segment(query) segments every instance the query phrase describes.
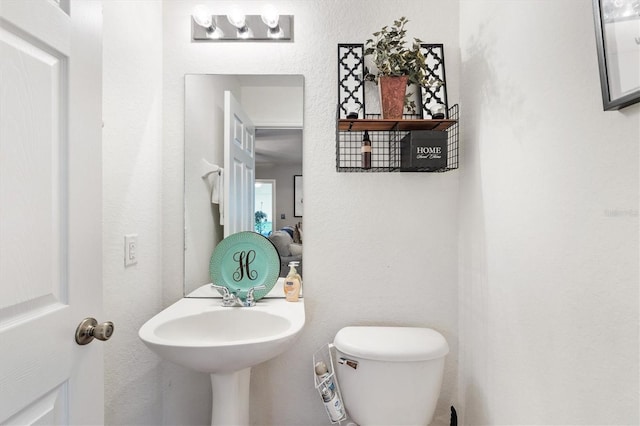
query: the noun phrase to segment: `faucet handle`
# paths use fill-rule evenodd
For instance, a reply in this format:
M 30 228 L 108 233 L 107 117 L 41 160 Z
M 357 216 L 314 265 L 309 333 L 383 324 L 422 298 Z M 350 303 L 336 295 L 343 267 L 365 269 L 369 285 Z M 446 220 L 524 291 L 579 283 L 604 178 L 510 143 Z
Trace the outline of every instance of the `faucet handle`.
M 245 307 L 250 307 L 255 305 L 255 301 L 254 294 L 255 290 L 261 290 L 266 288 L 266 286 L 264 285 L 261 285 L 250 288 L 248 291 L 244 304 Z
M 237 291 L 230 291 L 227 287 L 223 286 L 219 286 L 214 284 L 211 285 L 217 289 L 222 291 L 222 305 L 226 307 L 231 307 L 238 306 L 238 302 L 239 300 L 237 296 Z
M 266 288 L 266 286 L 264 285 L 258 285 L 260 286 L 256 286 L 249 289 L 247 293 L 247 297 L 251 297 L 253 298 L 255 289 L 256 290 L 261 290 Z
M 212 283 L 211 285 L 218 290 L 223 292 L 222 294 L 223 298 L 227 298 L 232 295 L 231 294 L 228 288 L 224 286 L 217 285 Z

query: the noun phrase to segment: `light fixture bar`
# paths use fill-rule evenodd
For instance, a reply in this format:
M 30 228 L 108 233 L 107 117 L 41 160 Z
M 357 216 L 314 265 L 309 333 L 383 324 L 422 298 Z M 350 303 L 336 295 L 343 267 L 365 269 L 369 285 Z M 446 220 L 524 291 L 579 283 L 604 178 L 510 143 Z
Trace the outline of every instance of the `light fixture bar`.
M 280 15 L 278 25 L 275 30 L 266 25 L 263 21 L 261 15 L 245 15 L 245 25 L 252 33 L 251 37 L 241 38 L 237 27 L 233 26 L 228 20 L 226 15 L 212 15 L 211 20 L 216 24 L 216 36 L 212 37 L 211 31 L 200 25 L 192 18 L 192 41 L 197 42 L 258 41 L 266 41 L 275 42 L 284 41 L 289 42 L 293 41 L 293 15 Z

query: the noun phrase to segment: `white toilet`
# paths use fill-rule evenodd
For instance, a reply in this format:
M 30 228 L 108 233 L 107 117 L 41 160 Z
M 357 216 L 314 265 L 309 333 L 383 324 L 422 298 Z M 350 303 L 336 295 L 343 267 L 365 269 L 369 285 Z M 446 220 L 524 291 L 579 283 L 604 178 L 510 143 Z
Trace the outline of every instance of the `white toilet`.
M 361 426 L 380 425 L 428 425 L 432 419 L 442 383 L 445 357 L 450 350 L 444 337 L 436 331 L 428 328 L 406 327 L 388 327 L 352 326 L 341 329 L 335 336 L 334 343 L 336 350 L 336 373 L 344 404 L 351 419 Z

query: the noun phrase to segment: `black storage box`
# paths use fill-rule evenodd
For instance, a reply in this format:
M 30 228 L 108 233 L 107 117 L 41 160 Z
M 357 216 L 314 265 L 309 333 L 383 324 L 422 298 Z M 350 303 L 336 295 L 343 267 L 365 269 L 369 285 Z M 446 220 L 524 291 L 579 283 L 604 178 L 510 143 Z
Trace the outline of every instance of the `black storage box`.
M 401 143 L 401 171 L 436 171 L 447 167 L 447 139 L 448 133 L 445 131 L 420 130 L 418 131 L 412 131 L 402 138 Z

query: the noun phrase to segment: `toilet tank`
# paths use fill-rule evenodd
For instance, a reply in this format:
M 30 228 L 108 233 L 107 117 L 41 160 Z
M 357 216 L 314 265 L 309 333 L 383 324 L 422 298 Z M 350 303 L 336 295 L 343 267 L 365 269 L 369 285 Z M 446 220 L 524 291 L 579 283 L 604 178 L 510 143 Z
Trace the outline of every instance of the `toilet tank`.
M 379 425 L 428 425 L 433 416 L 442 384 L 445 357 L 449 351 L 448 344 L 442 335 L 436 331 L 428 328 L 408 327 L 363 327 L 345 327 L 336 334 L 334 341 L 336 352 L 336 373 L 346 409 L 352 420 L 360 426 Z M 354 363 L 344 361 L 355 361 L 358 367 L 353 369 Z

